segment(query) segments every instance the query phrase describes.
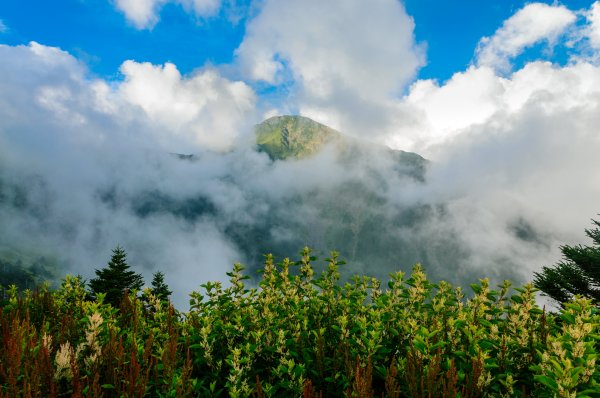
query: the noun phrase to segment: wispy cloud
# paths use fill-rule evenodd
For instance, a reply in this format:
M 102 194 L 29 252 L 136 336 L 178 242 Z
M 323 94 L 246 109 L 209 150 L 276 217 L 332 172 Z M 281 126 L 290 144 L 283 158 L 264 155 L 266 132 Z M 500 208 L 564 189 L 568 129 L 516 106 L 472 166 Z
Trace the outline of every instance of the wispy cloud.
M 178 4 L 188 12 L 197 16 L 202 17 L 211 16 L 218 12 L 221 6 L 221 0 L 116 0 L 115 4 L 118 9 L 123 12 L 128 20 L 138 29 L 150 29 L 160 20 L 159 16 L 161 8 L 168 3 Z
M 600 51 L 600 1 L 596 1 L 589 10 L 586 14 L 587 19 L 589 23 L 588 31 L 586 32 L 589 38 L 591 44 L 595 49 Z
M 6 32 L 8 30 L 8 26 L 6 25 L 2 19 L 0 19 L 0 33 Z
M 478 65 L 490 66 L 507 73 L 510 69 L 510 60 L 521 53 L 528 47 L 544 39 L 552 45 L 570 24 L 574 23 L 576 19 L 576 14 L 563 6 L 552 6 L 542 3 L 532 3 L 527 5 L 505 21 L 502 27 L 498 29 L 492 37 L 485 37 L 481 39 L 477 51 L 476 60 Z

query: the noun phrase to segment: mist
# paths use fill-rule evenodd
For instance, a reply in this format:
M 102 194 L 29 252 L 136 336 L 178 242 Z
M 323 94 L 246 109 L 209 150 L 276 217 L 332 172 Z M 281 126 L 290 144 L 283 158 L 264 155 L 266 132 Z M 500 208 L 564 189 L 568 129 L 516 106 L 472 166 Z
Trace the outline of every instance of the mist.
M 82 62 L 63 50 L 34 42 L 21 46 L 0 45 L 0 229 L 0 254 L 28 260 L 42 258 L 56 266 L 58 279 L 68 272 L 92 278 L 96 269 L 104 267 L 117 244 L 126 249 L 130 265 L 149 282 L 154 271 L 164 271 L 177 307 L 187 308 L 187 295 L 209 280 L 224 281 L 234 261 L 246 264 L 251 275 L 259 268 L 264 253 L 294 257 L 307 244 L 320 259 L 337 249 L 348 262 L 346 274 L 363 273 L 382 278 L 396 270 L 409 271 L 414 263 L 421 262 L 431 280 L 443 279 L 463 285 L 488 276 L 495 284 L 508 277 L 517 284 L 531 280 L 533 272 L 560 259 L 559 244 L 585 243 L 584 229 L 599 211 L 600 183 L 600 69 L 597 64 L 597 43 L 587 39 L 580 42 L 590 56 L 574 58 L 564 67 L 536 60 L 510 71 L 511 63 L 525 45 L 573 33 L 574 13 L 562 7 L 550 7 L 544 11 L 557 14 L 556 27 L 533 35 L 510 28 L 528 15 L 527 5 L 518 19 L 507 21 L 492 38 L 482 39 L 471 65 L 445 82 L 413 78 L 424 61 L 423 48 L 413 40 L 413 22 L 398 3 L 387 10 L 404 22 L 396 32 L 404 41 L 390 54 L 392 43 L 350 45 L 353 39 L 340 30 L 327 43 L 304 38 L 301 26 L 267 46 L 287 61 L 266 70 L 257 69 L 262 61 L 251 56 L 255 51 L 273 60 L 273 54 L 264 54 L 265 37 L 286 27 L 285 16 L 273 21 L 279 6 L 268 0 L 253 20 L 231 66 L 202 66 L 189 75 L 182 75 L 173 64 L 155 65 L 126 59 L 117 80 L 109 81 L 93 76 Z M 275 161 L 255 149 L 254 126 L 270 115 L 291 111 L 302 114 L 339 129 L 353 138 L 353 153 L 329 146 L 307 159 Z M 401 167 L 388 148 L 413 151 L 429 160 L 422 179 Z M 280 83 L 285 79 L 292 95 L 260 97 L 257 86 Z M 372 33 L 374 42 L 394 27 L 383 4 L 372 15 L 385 21 Z M 347 56 L 338 61 L 344 68 L 327 68 L 330 58 L 315 66 L 320 54 L 334 47 Z M 529 39 L 507 53 L 497 50 L 512 35 L 525 35 Z M 342 9 L 350 19 L 361 14 L 359 5 Z M 578 38 L 593 27 L 593 21 L 579 26 Z M 357 84 L 357 68 L 368 72 Z M 383 51 L 380 57 L 363 57 L 371 51 Z M 322 26 L 336 27 L 325 20 Z

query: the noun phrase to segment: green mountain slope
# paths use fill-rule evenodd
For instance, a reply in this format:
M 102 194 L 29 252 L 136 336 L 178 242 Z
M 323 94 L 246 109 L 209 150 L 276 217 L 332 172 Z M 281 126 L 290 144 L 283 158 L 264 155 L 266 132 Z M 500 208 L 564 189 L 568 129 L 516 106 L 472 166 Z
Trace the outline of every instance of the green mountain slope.
M 256 139 L 258 149 L 266 153 L 274 160 L 283 160 L 291 158 L 299 159 L 307 157 L 316 153 L 326 144 L 340 138 L 341 134 L 337 131 L 324 125 L 305 117 L 299 116 L 277 116 L 268 119 L 260 124 L 256 128 Z
M 267 153 L 272 160 L 304 159 L 317 153 L 326 145 L 336 141 L 341 161 L 351 161 L 359 156 L 375 156 L 383 154 L 394 159 L 395 164 L 394 168 L 399 172 L 420 181 L 424 181 L 425 174 L 428 161 L 416 153 L 394 150 L 385 147 L 363 142 L 356 139 L 306 117 L 286 115 L 287 116 L 276 116 L 268 119 L 256 126 L 256 141 L 258 150 Z

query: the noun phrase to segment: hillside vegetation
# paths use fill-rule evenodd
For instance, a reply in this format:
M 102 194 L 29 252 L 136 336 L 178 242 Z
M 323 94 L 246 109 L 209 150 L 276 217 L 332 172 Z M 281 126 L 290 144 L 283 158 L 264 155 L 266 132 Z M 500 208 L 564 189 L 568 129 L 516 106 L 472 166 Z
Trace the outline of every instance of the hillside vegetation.
M 316 153 L 326 144 L 341 138 L 341 134 L 335 130 L 305 117 L 297 116 L 289 116 L 277 116 L 267 119 L 256 127 L 256 141 L 258 149 L 267 153 L 272 159 L 282 160 L 292 158 L 298 159 L 307 157 Z
M 147 292 L 140 298 L 134 293 L 123 296 L 118 309 L 104 302 L 103 293 L 91 300 L 81 278 L 67 276 L 58 290 L 17 291 L 16 286 L 7 290 L 0 317 L 0 397 L 101 397 L 184 397 L 188 396 L 211 397 L 309 397 L 332 396 L 363 397 L 460 397 L 500 396 L 573 397 L 598 396 L 600 377 L 597 361 L 599 312 L 588 300 L 576 298 L 557 313 L 549 313 L 535 305 L 534 289 L 530 284 L 511 292 L 508 281 L 494 291 L 486 279 L 471 285 L 472 294 L 444 282 L 431 284 L 418 264 L 410 276 L 395 272 L 385 284 L 376 279 L 358 275 L 342 286 L 339 279 L 344 266 L 333 252 L 320 276 L 314 275 L 314 258 L 306 248 L 297 262 L 286 259 L 278 264 L 268 255 L 257 287 L 246 286 L 242 265 L 234 265 L 227 287 L 216 281 L 203 284 L 201 291 L 191 292 L 189 312 L 182 313 Z

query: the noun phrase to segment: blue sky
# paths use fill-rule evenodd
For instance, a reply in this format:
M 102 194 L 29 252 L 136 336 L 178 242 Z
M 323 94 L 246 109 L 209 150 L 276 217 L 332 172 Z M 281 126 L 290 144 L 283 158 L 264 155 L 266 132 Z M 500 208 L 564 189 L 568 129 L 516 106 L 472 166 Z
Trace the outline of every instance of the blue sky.
M 248 4 L 237 3 L 241 13 L 234 20 L 225 7 L 214 15 L 198 17 L 190 14 L 180 4 L 167 4 L 158 11 L 160 19 L 152 28 L 137 29 L 110 0 L 3 0 L 0 6 L 0 19 L 7 28 L 0 35 L 0 43 L 12 45 L 23 44 L 33 41 L 50 46 L 56 46 L 74 55 L 87 64 L 92 73 L 111 79 L 119 79 L 118 68 L 127 59 L 158 64 L 172 62 L 185 74 L 207 63 L 218 65 L 230 63 L 236 48 L 240 45 L 245 33 L 245 23 L 255 10 Z M 426 45 L 427 62 L 419 71 L 419 77 L 446 80 L 454 73 L 465 69 L 473 59 L 474 51 L 480 39 L 493 34 L 503 22 L 528 2 L 520 0 L 483 1 L 467 0 L 457 2 L 445 0 L 405 0 L 404 4 L 409 15 L 414 17 L 416 42 Z M 588 8 L 592 2 L 588 0 L 572 0 L 559 2 L 573 10 Z
M 454 73 L 465 69 L 473 59 L 474 51 L 480 39 L 485 36 L 491 36 L 501 26 L 503 22 L 525 5 L 532 1 L 512 0 L 480 1 L 474 0 L 453 1 L 444 0 L 406 0 L 404 3 L 408 12 L 415 20 L 416 25 L 415 34 L 418 41 L 423 41 L 427 43 L 427 64 L 420 72 L 419 77 L 446 80 Z M 568 8 L 576 10 L 589 7 L 592 1 L 586 0 L 560 1 Z M 546 1 L 548 5 L 553 1 Z
M 128 59 L 155 63 L 174 62 L 185 74 L 207 62 L 218 64 L 230 62 L 235 48 L 239 45 L 243 34 L 243 23 L 233 24 L 225 18 L 214 17 L 209 20 L 198 22 L 178 6 L 172 5 L 164 7 L 161 13 L 161 21 L 151 29 L 137 29 L 107 0 L 62 0 L 54 2 L 39 0 L 6 0 L 0 6 L 0 17 L 8 28 L 6 32 L 0 36 L 0 42 L 13 45 L 36 41 L 46 45 L 59 47 L 77 56 L 85 62 L 94 73 L 106 77 L 114 77 L 121 63 Z

